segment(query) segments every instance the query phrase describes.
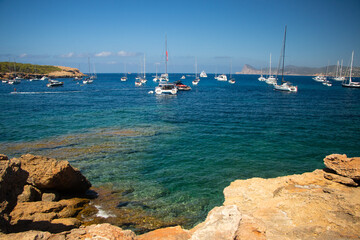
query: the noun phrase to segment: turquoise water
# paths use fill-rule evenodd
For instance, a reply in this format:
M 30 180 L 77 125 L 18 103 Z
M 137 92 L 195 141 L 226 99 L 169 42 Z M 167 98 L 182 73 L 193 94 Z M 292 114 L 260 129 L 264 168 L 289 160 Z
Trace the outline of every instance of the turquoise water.
M 143 87 L 134 87 L 134 75 L 130 75 L 128 82 L 120 82 L 121 74 L 99 74 L 97 80 L 91 85 L 82 85 L 70 79 L 63 79 L 64 87 L 48 89 L 42 81 L 34 82 L 24 81 L 19 86 L 0 84 L 0 107 L 2 111 L 0 118 L 0 153 L 13 157 L 26 153 L 40 154 L 70 161 L 75 166 L 96 186 L 110 185 L 115 189 L 128 192 L 127 198 L 133 201 L 141 201 L 148 213 L 169 222 L 181 218 L 185 227 L 190 227 L 205 218 L 209 210 L 223 202 L 223 189 L 236 179 L 259 177 L 267 178 L 305 172 L 323 167 L 323 158 L 330 153 L 344 153 L 350 156 L 360 156 L 360 89 L 343 89 L 338 81 L 330 88 L 314 81 L 310 77 L 290 76 L 286 78 L 299 87 L 298 93 L 286 93 L 274 91 L 267 83 L 257 81 L 258 76 L 236 75 L 236 83 L 218 82 L 211 73 L 189 92 L 181 92 L 176 96 L 157 96 L 147 93 L 157 85 L 151 80 Z M 183 74 L 170 74 L 170 80 L 178 80 Z M 190 85 L 193 77 L 188 77 L 183 82 Z M 11 94 L 15 86 L 17 94 Z

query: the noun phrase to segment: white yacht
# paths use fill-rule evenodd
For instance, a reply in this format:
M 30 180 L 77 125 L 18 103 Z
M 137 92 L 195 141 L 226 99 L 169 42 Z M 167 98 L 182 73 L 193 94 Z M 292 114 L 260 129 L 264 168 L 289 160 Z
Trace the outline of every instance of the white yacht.
M 199 77 L 197 75 L 197 60 L 195 57 L 195 78 L 192 82 L 193 85 L 198 85 L 198 84 L 200 81 Z
M 263 72 L 261 68 L 261 76 L 257 79 L 260 81 L 264 81 L 267 79 L 263 76 Z
M 208 75 L 204 72 L 206 71 L 202 71 L 200 74 L 201 79 L 202 78 L 206 78 L 207 76 Z
M 185 75 L 184 74 L 181 78 L 181 80 L 184 80 L 185 79 Z
M 165 94 L 169 94 L 173 95 L 177 94 L 178 89 L 177 89 L 176 85 L 167 81 L 160 81 L 158 86 L 156 87 L 155 88 L 155 93 L 159 95 Z
M 218 81 L 227 81 L 227 77 L 226 74 L 220 74 L 222 75 L 218 75 L 217 78 Z
M 284 80 L 284 70 L 285 52 L 286 34 L 287 26 L 285 26 L 284 38 L 283 43 L 283 47 L 281 51 L 282 61 L 282 84 L 280 85 L 277 84 L 277 82 L 275 82 L 274 87 L 275 90 L 292 92 L 296 92 L 298 91 L 298 87 L 297 86 L 293 86 L 291 83 Z M 280 67 L 280 64 L 279 65 Z
M 63 84 L 64 83 L 57 80 L 55 80 L 49 79 L 48 81 L 50 82 L 45 86 L 49 87 L 53 87 L 62 86 Z
M 343 77 L 342 74 L 343 60 L 341 61 L 341 65 L 340 70 L 338 75 L 338 70 L 337 73 L 335 78 L 332 78 L 336 81 L 344 81 L 345 79 L 344 75 Z
M 318 82 L 323 82 L 327 81 L 327 78 L 323 75 L 320 75 L 316 76 L 312 79 Z
M 354 50 L 352 53 L 351 65 L 350 69 L 350 73 L 348 81 L 343 81 L 342 85 L 343 87 L 354 88 L 360 88 L 360 82 L 352 82 L 352 70 L 353 64 Z

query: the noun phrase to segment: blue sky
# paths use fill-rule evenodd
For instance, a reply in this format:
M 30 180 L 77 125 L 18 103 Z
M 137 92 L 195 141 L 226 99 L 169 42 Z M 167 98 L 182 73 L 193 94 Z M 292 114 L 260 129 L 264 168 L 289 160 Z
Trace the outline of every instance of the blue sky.
M 284 28 L 286 24 L 288 28 L 285 65 L 317 67 L 335 63 L 344 58 L 344 64 L 348 65 L 352 50 L 355 50 L 355 65 L 360 65 L 360 0 L 354 0 L 273 0 L 201 1 L 129 0 L 125 1 L 95 0 L 0 0 L 0 61 L 12 61 L 39 64 L 60 65 L 80 68 L 84 72 L 88 71 L 88 56 L 98 72 L 123 72 L 125 63 L 129 72 L 139 72 L 139 65 L 145 53 L 147 72 L 155 72 L 156 63 L 160 63 L 159 72 L 164 72 L 164 41 L 167 34 L 169 58 L 168 67 L 169 72 L 194 72 L 195 57 L 197 57 L 198 69 L 210 72 L 229 72 L 230 58 L 233 63 L 233 72 L 241 71 L 244 64 L 249 64 L 257 68 L 268 67 L 269 54 L 272 53 L 273 67 L 277 66 L 282 44 Z

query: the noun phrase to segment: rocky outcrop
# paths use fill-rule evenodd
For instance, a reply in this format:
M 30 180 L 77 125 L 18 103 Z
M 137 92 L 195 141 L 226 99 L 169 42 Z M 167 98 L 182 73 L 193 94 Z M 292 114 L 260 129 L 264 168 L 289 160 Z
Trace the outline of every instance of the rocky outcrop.
M 345 154 L 343 155 L 337 154 L 333 154 L 324 158 L 324 163 L 326 167 L 334 171 L 341 176 L 349 178 L 355 181 L 360 181 L 360 157 L 348 158 Z
M 66 161 L 57 161 L 54 159 L 27 154 L 20 157 L 9 160 L 6 155 L 0 155 L 0 232 L 5 232 L 33 230 L 39 230 L 53 232 L 60 232 L 81 226 L 81 222 L 75 218 L 82 208 L 90 200 L 83 198 L 74 198 L 68 199 L 70 195 L 75 196 L 83 196 L 84 193 L 91 185 L 85 177 L 78 170 L 74 168 Z M 62 199 L 61 195 L 67 199 Z M 56 201 L 59 197 L 60 201 Z
M 80 69 L 75 68 L 60 66 L 55 66 L 61 69 L 61 71 L 52 72 L 48 74 L 49 77 L 54 78 L 67 78 L 78 77 L 82 77 L 86 75 L 82 73 L 78 70 Z
M 82 175 L 78 169 L 74 168 L 66 161 L 58 161 L 54 159 L 40 156 L 36 156 L 29 154 L 27 154 L 22 156 L 18 159 L 21 163 L 21 168 L 25 171 L 29 173 L 27 180 L 28 183 L 42 190 L 51 189 L 57 191 L 61 191 L 80 193 L 84 192 L 91 187 L 90 182 Z

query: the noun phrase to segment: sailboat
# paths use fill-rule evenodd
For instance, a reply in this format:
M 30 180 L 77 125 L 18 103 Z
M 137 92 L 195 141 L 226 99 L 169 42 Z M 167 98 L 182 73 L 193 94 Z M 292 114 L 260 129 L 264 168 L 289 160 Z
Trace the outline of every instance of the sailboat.
M 140 78 L 141 83 L 146 83 L 147 82 L 146 77 L 145 69 L 146 65 L 145 52 L 144 55 L 143 69 L 144 73 L 143 71 L 143 77 Z
M 293 92 L 297 92 L 298 90 L 297 86 L 293 86 L 291 83 L 284 80 L 284 68 L 285 52 L 286 34 L 287 26 L 285 26 L 285 29 L 283 43 L 283 47 L 281 51 L 281 53 L 282 59 L 280 58 L 278 70 L 280 66 L 280 61 L 282 60 L 282 78 L 281 76 L 282 82 L 281 80 L 282 84 L 280 85 L 278 85 L 276 81 L 274 85 L 275 90 Z
M 127 76 L 126 67 L 126 63 L 124 63 L 124 75 L 121 79 L 121 81 L 125 82 L 126 80 L 127 82 Z
M 334 78 L 333 79 L 337 81 L 344 81 L 345 79 L 344 75 L 343 77 L 342 75 L 343 61 L 344 60 L 341 60 L 341 64 L 339 73 L 338 75 L 338 71 L 336 77 Z
M 327 78 L 328 74 L 329 62 L 326 69 L 325 79 L 322 83 L 323 85 L 328 86 L 332 86 L 332 84 Z
M 89 76 L 83 80 L 83 84 L 89 84 L 93 83 L 93 79 L 90 72 L 90 58 L 88 58 L 89 73 Z
M 231 60 L 230 67 L 230 79 L 227 81 L 231 84 L 234 84 L 235 83 L 235 79 L 233 78 L 232 77 L 232 62 Z
M 157 95 L 168 94 L 174 95 L 177 94 L 178 90 L 178 89 L 175 84 L 167 82 L 169 81 L 168 77 L 167 68 L 168 55 L 167 48 L 167 36 L 165 36 L 165 74 L 162 74 L 160 78 L 159 84 L 156 88 L 155 86 L 155 92 Z
M 195 78 L 192 82 L 193 85 L 198 85 L 198 84 L 200 81 L 199 77 L 197 75 L 197 58 L 195 58 Z
M 261 76 L 257 79 L 260 81 L 265 81 L 266 79 L 267 78 L 263 77 L 263 72 L 261 67 Z
M 158 73 L 158 65 L 159 63 L 154 64 L 156 65 L 156 75 L 153 79 L 154 82 L 157 82 L 159 80 Z
M 344 87 L 353 88 L 360 88 L 360 82 L 353 82 L 352 79 L 352 70 L 353 64 L 354 50 L 352 53 L 351 65 L 350 69 L 350 73 L 348 81 L 346 81 L 346 80 L 342 82 L 342 86 Z
M 277 80 L 271 73 L 271 52 L 270 55 L 270 62 L 269 71 L 269 75 L 267 79 L 265 80 L 267 84 L 276 84 Z

